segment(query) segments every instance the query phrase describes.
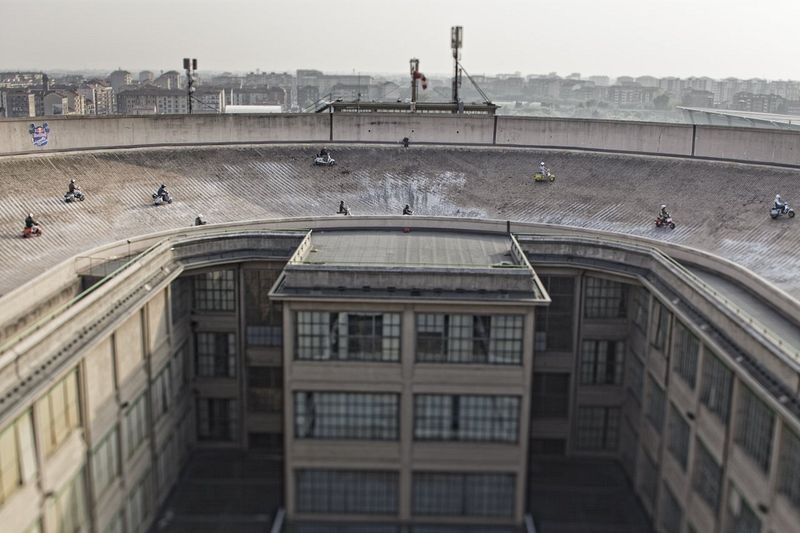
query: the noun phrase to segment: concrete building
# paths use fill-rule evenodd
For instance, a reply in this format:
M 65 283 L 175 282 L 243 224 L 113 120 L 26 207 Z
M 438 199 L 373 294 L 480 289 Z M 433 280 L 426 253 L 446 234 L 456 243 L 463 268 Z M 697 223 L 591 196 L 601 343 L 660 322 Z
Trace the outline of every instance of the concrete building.
M 158 76 L 152 83 L 156 86 L 165 89 L 176 90 L 185 88 L 185 75 L 173 70 L 165 72 Z
M 131 73 L 127 71 L 123 70 L 117 70 L 112 72 L 111 72 L 107 78 L 112 88 L 115 92 L 119 91 L 123 87 L 128 86 L 132 84 L 133 80 Z
M 3 91 L 3 106 L 5 109 L 5 117 L 11 118 L 16 117 L 32 117 L 36 115 L 35 101 L 31 101 L 31 92 L 21 89 Z
M 92 111 L 85 114 L 100 115 L 107 115 L 114 114 L 116 110 L 114 95 L 112 87 L 107 82 L 100 80 L 92 80 L 78 88 L 77 92 L 83 96 L 87 101 L 91 102 Z
M 152 82 L 155 78 L 154 72 L 147 70 L 142 70 L 138 76 L 138 80 L 140 84 L 146 84 Z

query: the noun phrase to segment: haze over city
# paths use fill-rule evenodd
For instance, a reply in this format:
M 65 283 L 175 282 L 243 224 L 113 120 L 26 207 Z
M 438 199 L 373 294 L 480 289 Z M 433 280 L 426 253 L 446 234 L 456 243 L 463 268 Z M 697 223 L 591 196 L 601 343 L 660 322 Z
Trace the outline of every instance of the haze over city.
M 0 56 L 0 70 L 49 70 L 175 69 L 180 67 L 180 57 L 199 57 L 202 71 L 292 70 L 311 67 L 331 72 L 404 73 L 409 57 L 420 57 L 422 70 L 433 75 L 450 72 L 449 30 L 452 25 L 465 26 L 463 64 L 473 74 L 571 72 L 586 74 L 726 77 L 782 79 L 799 78 L 795 60 L 800 41 L 794 25 L 800 12 L 800 4 L 793 0 L 771 0 L 755 3 L 738 0 L 667 0 L 655 3 L 636 0 L 568 0 L 479 2 L 475 0 L 441 1 L 409 0 L 403 3 L 360 0 L 333 3 L 316 0 L 299 0 L 283 4 L 253 0 L 171 0 L 144 0 L 110 3 L 100 0 L 77 0 L 68 10 L 62 0 L 43 0 L 33 4 L 16 0 L 4 0 L 4 13 L 14 15 L 4 20 L 0 48 L 15 51 Z

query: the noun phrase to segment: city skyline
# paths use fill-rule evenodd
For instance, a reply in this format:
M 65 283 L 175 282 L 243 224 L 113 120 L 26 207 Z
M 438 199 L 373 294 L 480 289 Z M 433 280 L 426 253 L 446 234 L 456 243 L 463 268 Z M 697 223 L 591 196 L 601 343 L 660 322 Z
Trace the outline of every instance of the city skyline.
M 209 0 L 177 0 L 168 4 L 148 0 L 127 3 L 131 9 L 110 11 L 98 0 L 76 0 L 79 9 L 57 10 L 63 0 L 42 0 L 34 13 L 19 0 L 7 2 L 16 23 L 3 28 L 0 45 L 16 51 L 0 59 L 0 70 L 131 70 L 179 70 L 181 57 L 198 57 L 201 72 L 291 71 L 313 67 L 327 72 L 395 75 L 404 72 L 410 57 L 419 57 L 421 70 L 431 76 L 446 76 L 452 67 L 449 38 L 450 25 L 464 25 L 463 66 L 472 74 L 496 75 L 506 73 L 537 74 L 579 72 L 583 75 L 682 77 L 796 79 L 800 77 L 792 66 L 793 54 L 800 42 L 790 24 L 800 7 L 790 0 L 768 0 L 756 6 L 721 0 L 672 0 L 644 7 L 633 0 L 611 0 L 600 5 L 583 0 L 549 1 L 533 4 L 511 0 L 493 3 L 494 10 L 487 13 L 484 5 L 474 1 L 425 3 L 420 0 L 408 0 L 401 9 L 355 0 L 333 9 L 318 0 L 298 0 L 291 9 L 277 10 L 274 5 L 246 0 L 232 0 L 219 5 Z M 37 46 L 24 46 L 36 34 Z

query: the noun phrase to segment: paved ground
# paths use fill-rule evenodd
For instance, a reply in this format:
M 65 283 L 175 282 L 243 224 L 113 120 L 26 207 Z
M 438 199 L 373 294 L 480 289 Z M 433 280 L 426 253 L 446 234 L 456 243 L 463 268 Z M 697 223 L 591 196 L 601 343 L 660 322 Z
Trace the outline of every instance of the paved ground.
M 151 149 L 0 158 L 0 178 L 5 194 L 0 206 L 0 273 L 0 295 L 57 262 L 101 244 L 139 234 L 190 225 L 199 211 L 211 222 L 284 216 L 333 214 L 342 198 L 356 214 L 399 214 L 407 202 L 417 214 L 496 218 L 590 227 L 672 241 L 710 251 L 746 266 L 795 296 L 800 298 L 800 270 L 795 266 L 800 255 L 800 219 L 771 221 L 767 211 L 777 190 L 788 200 L 800 202 L 800 171 L 749 165 L 623 155 L 533 150 L 413 147 L 409 149 L 359 146 L 333 147 L 339 165 L 331 168 L 312 167 L 310 156 L 318 146 L 284 146 Z M 33 211 L 45 230 L 43 238 L 26 240 L 18 238 L 26 212 Z M 674 231 L 653 228 L 653 216 L 661 202 L 669 205 L 678 226 Z M 61 199 L 70 177 L 75 177 L 89 198 L 81 204 L 65 204 Z M 555 183 L 532 183 L 530 173 L 542 158 L 559 175 Z M 168 184 L 176 200 L 171 206 L 152 207 L 150 195 L 160 182 Z

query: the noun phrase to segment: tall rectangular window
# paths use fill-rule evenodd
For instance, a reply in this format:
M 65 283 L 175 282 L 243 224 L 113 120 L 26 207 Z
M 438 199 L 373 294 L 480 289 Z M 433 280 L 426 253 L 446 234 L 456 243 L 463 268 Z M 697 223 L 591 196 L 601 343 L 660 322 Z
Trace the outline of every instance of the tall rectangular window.
M 375 313 L 298 311 L 296 315 L 296 336 L 295 355 L 298 360 L 343 360 L 366 361 L 384 361 L 395 362 L 399 361 L 400 345 L 400 313 Z
M 493 517 L 512 517 L 514 513 L 515 492 L 515 474 L 471 473 L 464 474 L 455 473 L 414 472 L 412 479 L 412 516 L 470 516 Z
M 741 389 L 740 408 L 736 437 L 735 441 L 758 465 L 764 473 L 768 475 L 772 449 L 772 439 L 775 420 L 775 416 L 771 409 L 751 392 L 749 388 L 744 385 Z
M 503 364 L 520 365 L 522 359 L 523 315 L 468 315 L 420 313 L 416 315 L 416 360 L 420 362 L 443 363 Z
M 179 277 L 172 282 L 170 286 L 171 312 L 171 318 L 174 325 L 191 312 L 192 299 L 191 301 L 192 291 L 192 277 Z
M 533 376 L 531 406 L 531 416 L 535 419 L 564 418 L 568 417 L 569 401 L 569 387 L 570 373 L 553 373 L 535 372 Z
M 125 415 L 125 426 L 127 438 L 127 443 L 128 457 L 132 456 L 147 437 L 148 432 L 145 393 L 142 393 L 133 403 Z
M 632 302 L 631 319 L 636 327 L 645 335 L 647 334 L 647 330 L 649 315 L 649 304 L 650 298 L 648 290 L 643 287 L 637 287 L 632 290 Z
M 581 346 L 581 361 L 580 384 L 585 385 L 621 385 L 624 365 L 625 344 L 623 341 L 589 340 L 584 339 Z
M 730 406 L 732 387 L 732 372 L 714 355 L 706 350 L 704 358 L 701 386 L 701 402 L 724 423 L 727 423 Z
M 445 440 L 507 442 L 517 442 L 518 438 L 520 397 L 515 396 L 441 395 L 416 394 L 414 398 L 414 437 L 418 440 Z
M 690 427 L 674 404 L 670 404 L 669 431 L 668 450 L 675 459 L 681 466 L 684 472 L 686 471 L 688 458 L 690 437 Z
M 97 500 L 114 480 L 118 477 L 120 469 L 118 439 L 118 430 L 116 425 L 100 442 L 92 451 L 92 474 L 95 493 L 95 500 Z
M 235 270 L 222 270 L 201 274 L 194 277 L 194 307 L 196 311 L 215 311 L 230 312 L 235 310 Z
M 670 488 L 666 483 L 662 483 L 662 490 L 660 520 L 661 525 L 665 533 L 681 533 L 681 528 L 683 516 L 683 511 L 677 499 Z
M 37 425 L 42 431 L 41 441 L 45 457 L 52 455 L 66 440 L 73 430 L 80 426 L 80 411 L 78 397 L 77 371 L 73 370 L 69 374 L 50 389 L 45 396 L 38 401 L 40 408 L 37 412 L 42 420 Z
M 198 377 L 213 377 L 232 378 L 236 377 L 237 360 L 236 355 L 236 335 L 232 333 L 196 333 L 196 371 Z
M 711 453 L 700 439 L 696 439 L 695 454 L 692 477 L 692 488 L 711 509 L 716 513 L 718 509 L 720 501 L 722 478 L 722 470 L 720 464 L 716 461 Z
M 665 390 L 648 374 L 648 384 L 646 412 L 646 417 L 659 434 L 663 431 L 665 412 Z
M 399 394 L 354 393 L 336 392 L 298 392 L 294 392 L 295 420 L 295 438 L 329 439 L 397 440 L 399 429 Z
M 85 474 L 83 466 L 76 476 L 62 487 L 52 499 L 47 501 L 45 509 L 48 530 L 59 532 L 79 532 L 89 530 L 89 519 L 86 500 L 86 493 Z
M 640 359 L 639 359 L 632 351 L 627 359 L 627 373 L 626 388 L 641 406 L 643 393 L 644 379 L 644 366 Z
M 250 412 L 273 413 L 283 413 L 283 371 L 282 367 L 272 367 L 250 366 L 247 369 L 247 408 Z
M 139 531 L 147 520 L 150 510 L 151 495 L 150 488 L 150 471 L 147 471 L 142 477 L 129 494 L 127 504 L 128 531 Z
M 296 469 L 295 474 L 296 506 L 299 513 L 369 514 L 394 515 L 398 514 L 399 498 L 399 476 L 397 472 L 386 471 Z
M 171 363 L 167 363 L 161 371 L 151 383 L 153 418 L 154 422 L 160 420 L 162 416 L 168 412 L 173 398 L 173 380 L 171 376 Z
M 571 352 L 573 348 L 573 320 L 575 305 L 575 278 L 562 276 L 543 276 L 539 278 L 551 298 L 550 306 L 537 308 L 535 314 L 535 327 L 534 348 L 537 352 L 544 351 Z
M 746 500 L 741 495 L 738 499 L 739 504 L 734 508 L 727 506 L 728 512 L 728 518 L 725 533 L 761 533 L 761 521 Z M 731 492 L 739 493 L 736 488 L 731 485 Z
M 699 347 L 700 346 L 698 338 L 687 329 L 681 322 L 676 320 L 675 323 L 675 339 L 673 351 L 674 370 L 692 390 L 695 386 L 697 371 Z
M 639 486 L 642 493 L 653 509 L 655 508 L 656 496 L 658 480 L 658 464 L 652 459 L 644 448 L 642 448 L 639 478 Z
M 18 489 L 34 479 L 37 471 L 36 451 L 33 439 L 33 432 L 30 412 L 26 412 L 15 421 L 0 431 L 0 506 Z
M 784 494 L 795 507 L 796 509 L 800 509 L 800 437 L 785 425 L 782 434 L 782 441 L 780 457 L 778 489 L 780 493 Z
M 620 409 L 616 407 L 583 406 L 578 408 L 577 449 L 591 451 L 615 451 L 618 447 L 620 419 Z
M 197 402 L 197 431 L 198 439 L 209 441 L 238 441 L 238 402 L 232 399 L 200 398 Z
M 669 330 L 669 323 L 671 314 L 666 307 L 657 300 L 653 300 L 653 309 L 651 331 L 652 331 L 651 342 L 653 347 L 661 351 L 665 351 Z
M 627 303 L 628 285 L 615 281 L 590 276 L 585 278 L 584 317 L 588 319 L 618 319 L 625 318 L 627 313 Z

